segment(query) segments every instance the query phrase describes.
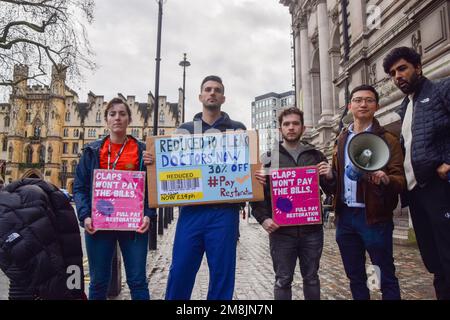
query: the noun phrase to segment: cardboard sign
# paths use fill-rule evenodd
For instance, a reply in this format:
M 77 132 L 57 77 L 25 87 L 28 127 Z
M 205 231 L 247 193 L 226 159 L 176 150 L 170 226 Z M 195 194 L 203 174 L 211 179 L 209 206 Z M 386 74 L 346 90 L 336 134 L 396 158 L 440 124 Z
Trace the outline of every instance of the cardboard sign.
M 238 131 L 227 133 L 217 133 L 194 135 L 179 135 L 148 137 L 147 142 L 147 148 L 154 156 L 154 164 L 148 167 L 149 203 L 150 207 L 157 207 L 185 205 L 197 205 L 211 203 L 223 203 L 253 201 L 264 199 L 263 186 L 254 179 L 254 172 L 261 166 L 258 162 L 258 142 L 256 132 L 246 131 Z
M 133 231 L 139 228 L 142 223 L 143 218 L 144 206 L 145 172 L 140 171 L 107 170 L 99 169 L 95 169 L 92 190 L 92 219 L 94 228 L 102 230 L 114 230 Z
M 318 224 L 322 223 L 321 206 L 319 184 L 319 178 L 318 171 L 316 166 L 307 166 L 309 167 L 288 168 L 271 170 L 270 177 L 272 201 L 272 213 L 274 222 L 281 226 L 296 225 Z

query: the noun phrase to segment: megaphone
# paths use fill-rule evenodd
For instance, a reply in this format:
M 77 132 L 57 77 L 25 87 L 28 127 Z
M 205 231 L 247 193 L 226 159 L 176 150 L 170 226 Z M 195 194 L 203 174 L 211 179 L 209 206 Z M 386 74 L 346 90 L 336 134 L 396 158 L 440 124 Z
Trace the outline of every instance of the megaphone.
M 348 148 L 348 153 L 351 163 L 345 167 L 345 173 L 350 180 L 357 181 L 366 173 L 378 171 L 385 167 L 389 161 L 390 157 L 390 149 L 386 142 L 382 138 L 375 134 L 370 132 L 363 132 L 354 136 L 349 143 Z

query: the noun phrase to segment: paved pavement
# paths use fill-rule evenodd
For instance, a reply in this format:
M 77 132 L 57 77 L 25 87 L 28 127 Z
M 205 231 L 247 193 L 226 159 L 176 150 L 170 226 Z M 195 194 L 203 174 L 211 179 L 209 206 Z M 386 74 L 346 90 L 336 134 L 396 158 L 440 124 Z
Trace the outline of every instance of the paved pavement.
M 241 221 L 240 230 L 241 236 L 238 245 L 236 279 L 234 300 L 268 300 L 273 299 L 273 286 L 274 278 L 271 259 L 269 253 L 268 235 L 254 219 Z M 432 276 L 425 270 L 417 248 L 412 246 L 404 246 L 394 245 L 394 252 L 395 263 L 403 299 L 435 299 L 434 291 L 432 285 Z M 337 246 L 334 238 L 335 234 L 335 229 L 325 229 L 325 241 L 320 270 L 321 290 L 322 299 L 333 300 L 351 299 L 348 280 L 345 275 Z M 149 251 L 148 262 L 149 284 L 152 299 L 164 299 L 164 295 L 171 258 L 173 238 L 176 224 L 176 218 L 164 232 L 164 236 L 158 236 L 158 251 Z M 191 299 L 202 300 L 206 298 L 208 287 L 208 269 L 205 259 L 204 260 L 197 275 L 196 282 Z M 293 299 L 299 300 L 303 299 L 302 284 L 299 268 L 297 267 L 293 284 Z M 7 299 L 8 282 L 0 270 L 0 300 Z M 130 294 L 123 275 L 122 293 L 114 299 L 130 299 Z M 381 296 L 379 290 L 372 293 L 372 299 L 380 299 Z M 85 266 L 87 269 L 87 259 L 85 259 Z M 90 281 L 87 276 L 86 282 Z
M 241 220 L 240 229 L 241 236 L 238 245 L 235 292 L 233 299 L 238 300 L 273 300 L 273 290 L 274 276 L 271 259 L 269 253 L 269 243 L 267 234 L 253 218 L 249 220 Z M 394 245 L 394 252 L 395 264 L 400 284 L 402 299 L 436 299 L 432 285 L 432 277 L 423 266 L 418 249 L 413 246 L 404 246 Z M 333 300 L 351 299 L 349 288 L 349 283 L 345 275 L 338 248 L 335 239 L 335 229 L 325 229 L 325 237 L 323 254 L 320 267 L 321 293 L 322 299 Z M 164 299 L 164 295 L 171 258 L 171 251 L 176 223 L 175 219 L 162 236 L 158 236 L 158 250 L 150 252 L 148 260 L 149 284 L 152 299 Z M 202 300 L 206 298 L 208 287 L 208 269 L 205 257 L 198 273 L 192 296 L 193 300 Z M 293 285 L 293 299 L 299 300 L 303 299 L 302 284 L 299 268 L 297 265 Z M 128 288 L 124 283 L 121 294 L 115 299 L 130 299 Z M 371 299 L 381 299 L 380 291 L 374 291 Z

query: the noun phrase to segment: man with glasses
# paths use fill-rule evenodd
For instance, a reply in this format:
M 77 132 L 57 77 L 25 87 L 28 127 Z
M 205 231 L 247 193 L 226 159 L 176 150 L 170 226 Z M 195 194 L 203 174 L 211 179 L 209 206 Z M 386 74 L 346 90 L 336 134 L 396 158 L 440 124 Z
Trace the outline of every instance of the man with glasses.
M 403 206 L 408 204 L 416 237 L 423 261 L 428 271 L 434 274 L 434 285 L 437 299 L 450 300 L 450 151 L 450 78 L 434 82 L 424 77 L 422 71 L 421 56 L 411 48 L 405 47 L 400 47 L 392 50 L 384 59 L 383 66 L 386 73 L 390 75 L 395 85 L 406 95 L 399 109 L 399 113 L 402 120 L 402 142 L 404 146 L 405 156 L 404 166 L 405 170 L 408 190 L 402 201 Z
M 385 130 L 373 116 L 379 107 L 379 96 L 377 92 L 372 86 L 362 85 L 353 89 L 348 107 L 353 115 L 354 123 L 342 131 L 338 138 L 334 153 L 331 167 L 326 161 L 319 164 L 319 174 L 325 174 L 327 179 L 334 182 L 334 197 L 333 204 L 336 215 L 336 238 L 340 251 L 346 274 L 350 281 L 350 288 L 354 300 L 366 300 L 370 299 L 365 262 L 367 250 L 375 271 L 379 270 L 382 298 L 388 300 L 395 300 L 400 299 L 400 289 L 395 273 L 392 236 L 393 232 L 393 210 L 397 207 L 399 193 L 405 188 L 405 180 L 403 168 L 403 157 L 399 141 L 393 134 Z M 383 138 L 389 146 L 391 155 L 389 162 L 383 169 L 366 175 L 356 181 L 349 179 L 345 173 L 345 169 L 350 163 L 348 148 L 349 143 L 354 136 L 363 132 L 371 132 Z

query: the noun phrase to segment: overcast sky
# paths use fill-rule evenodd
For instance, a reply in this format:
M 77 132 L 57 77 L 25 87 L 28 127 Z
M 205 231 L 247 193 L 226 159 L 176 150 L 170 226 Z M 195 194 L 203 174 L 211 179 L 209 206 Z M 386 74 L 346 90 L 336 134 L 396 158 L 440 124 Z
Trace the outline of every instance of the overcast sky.
M 178 65 L 185 51 L 191 64 L 186 70 L 186 120 L 191 119 L 195 113 L 201 111 L 201 106 L 198 100 L 200 82 L 206 75 L 213 74 L 221 76 L 225 85 L 226 102 L 221 108 L 233 118 L 242 121 L 250 128 L 251 101 L 257 96 L 272 91 L 279 93 L 292 89 L 290 17 L 287 7 L 280 4 L 278 0 L 168 0 L 164 5 L 162 36 L 160 95 L 168 96 L 168 102 L 177 102 L 178 88 L 182 87 L 182 68 Z M 96 0 L 95 19 L 93 25 L 88 27 L 89 38 L 96 54 L 94 59 L 99 66 L 95 73 L 86 75 L 86 81 L 79 92 L 80 101 L 86 101 L 89 90 L 98 95 L 104 95 L 107 101 L 121 92 L 124 96 L 135 95 L 138 102 L 146 102 L 149 90 L 154 94 L 155 84 L 155 66 L 158 8 L 157 0 Z

